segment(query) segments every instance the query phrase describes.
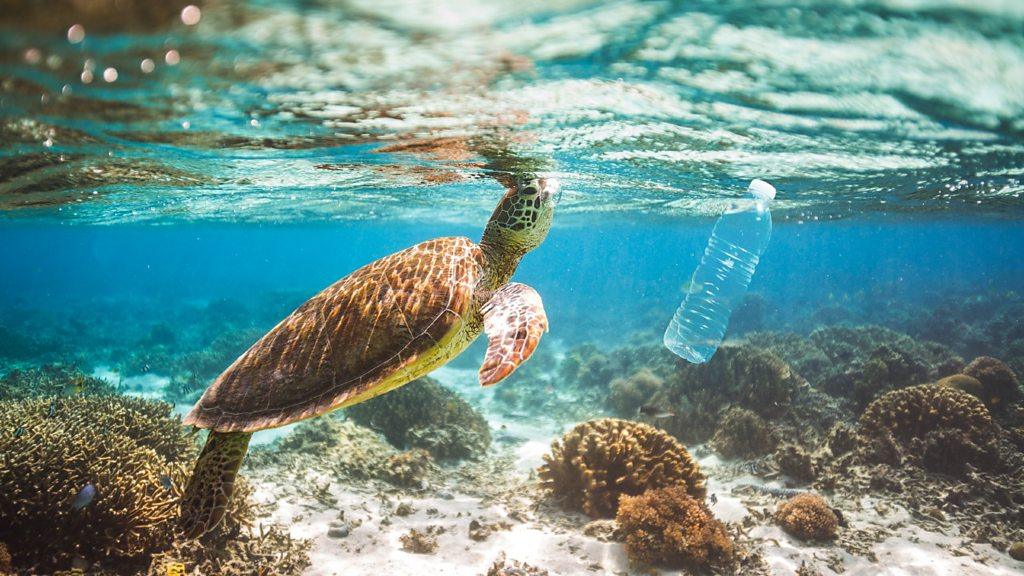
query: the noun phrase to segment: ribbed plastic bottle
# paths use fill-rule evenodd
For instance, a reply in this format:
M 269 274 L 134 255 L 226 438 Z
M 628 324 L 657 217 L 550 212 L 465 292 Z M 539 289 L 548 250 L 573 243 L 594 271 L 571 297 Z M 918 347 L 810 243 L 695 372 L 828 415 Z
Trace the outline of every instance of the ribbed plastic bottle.
M 721 216 L 715 226 L 702 259 L 689 282 L 686 297 L 674 315 L 664 335 L 664 344 L 675 354 L 693 363 L 707 363 L 717 350 L 724 337 L 732 311 L 743 299 L 761 256 L 767 247 L 771 236 L 772 223 L 769 205 L 777 192 L 773 186 L 756 178 L 750 184 L 748 190 L 751 197 Z

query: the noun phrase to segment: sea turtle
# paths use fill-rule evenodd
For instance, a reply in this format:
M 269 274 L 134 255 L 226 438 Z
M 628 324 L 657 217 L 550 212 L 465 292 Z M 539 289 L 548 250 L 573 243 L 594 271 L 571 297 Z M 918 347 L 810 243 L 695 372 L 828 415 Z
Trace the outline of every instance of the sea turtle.
M 509 186 L 487 224 L 479 245 L 462 236 L 433 239 L 372 262 L 338 281 L 304 303 L 248 349 L 215 380 L 184 419 L 184 424 L 211 430 L 181 500 L 181 529 L 186 537 L 199 537 L 214 528 L 222 517 L 232 493 L 234 481 L 254 431 L 281 426 L 371 399 L 428 373 L 460 354 L 484 331 L 490 340 L 478 378 L 484 387 L 504 379 L 533 353 L 548 325 L 541 298 L 532 287 L 509 281 L 523 255 L 541 244 L 550 229 L 558 184 L 553 178 L 522 177 Z

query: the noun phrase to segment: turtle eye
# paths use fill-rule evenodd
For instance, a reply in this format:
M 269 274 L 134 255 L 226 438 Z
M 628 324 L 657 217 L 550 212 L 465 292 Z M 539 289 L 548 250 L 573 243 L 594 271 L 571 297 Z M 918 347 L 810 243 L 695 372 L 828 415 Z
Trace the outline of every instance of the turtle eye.
M 531 184 L 526 186 L 522 187 L 519 192 L 522 195 L 527 196 L 534 195 L 538 193 L 536 186 Z

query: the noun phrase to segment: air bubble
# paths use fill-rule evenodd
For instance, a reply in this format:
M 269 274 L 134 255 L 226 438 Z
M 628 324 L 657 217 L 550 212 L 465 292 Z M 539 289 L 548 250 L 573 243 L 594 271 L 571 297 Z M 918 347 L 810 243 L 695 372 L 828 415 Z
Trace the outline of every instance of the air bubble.
M 167 51 L 164 59 L 167 64 L 172 66 L 177 65 L 180 61 L 180 55 L 178 51 L 173 49 Z
M 184 24 L 190 26 L 195 25 L 201 20 L 201 9 L 194 5 L 188 5 L 181 10 L 181 20 Z
M 118 73 L 116 69 L 117 68 L 109 67 L 104 70 L 103 74 L 103 78 L 107 83 L 111 83 L 116 81 L 118 77 Z
M 85 30 L 83 26 L 79 24 L 73 24 L 67 31 L 67 37 L 69 42 L 73 44 L 77 44 L 83 41 L 85 37 Z
M 143 73 L 149 74 L 155 70 L 155 62 L 151 59 L 147 58 L 142 60 L 140 64 L 140 68 Z

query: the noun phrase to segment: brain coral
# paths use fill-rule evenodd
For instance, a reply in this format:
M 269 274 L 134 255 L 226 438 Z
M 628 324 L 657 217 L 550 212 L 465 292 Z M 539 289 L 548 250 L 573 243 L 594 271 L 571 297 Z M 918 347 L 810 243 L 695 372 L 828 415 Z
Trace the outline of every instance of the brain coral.
M 874 436 L 890 434 L 899 441 L 906 441 L 916 438 L 922 438 L 926 433 L 941 429 L 958 429 L 973 435 L 984 436 L 991 432 L 992 421 L 988 411 L 978 399 L 956 388 L 931 384 L 925 384 L 888 392 L 871 403 L 862 415 L 859 422 L 859 432 L 861 436 Z
M 645 424 L 610 418 L 594 420 L 579 424 L 559 441 L 553 442 L 551 453 L 544 456 L 545 463 L 538 472 L 543 486 L 570 508 L 582 510 L 592 517 L 609 517 L 615 515 L 621 495 L 638 495 L 649 489 L 680 485 L 694 497 L 703 498 L 705 494 L 705 480 L 696 463 L 683 446 L 667 433 Z
M 826 540 L 834 537 L 838 528 L 838 519 L 836 515 L 822 497 L 811 493 L 802 493 L 793 497 L 779 506 L 774 516 L 775 520 L 787 533 L 804 540 Z
M 473 407 L 460 397 L 431 378 L 422 378 L 379 397 L 347 408 L 346 412 L 353 421 L 381 432 L 389 442 L 399 448 L 425 448 L 437 459 L 457 459 L 480 455 L 488 449 L 491 439 L 487 422 Z
M 625 539 L 626 549 L 630 559 L 643 563 L 698 567 L 711 566 L 720 567 L 730 564 L 733 554 L 733 545 L 723 525 L 713 517 L 711 513 L 701 501 L 696 499 L 682 485 L 649 490 L 638 496 L 623 496 L 615 519 Z
M 983 400 L 988 407 L 992 408 L 1017 401 L 1023 396 L 1017 376 L 1006 364 L 997 359 L 986 356 L 982 356 L 975 359 L 963 370 L 963 374 L 975 378 L 983 385 Z

